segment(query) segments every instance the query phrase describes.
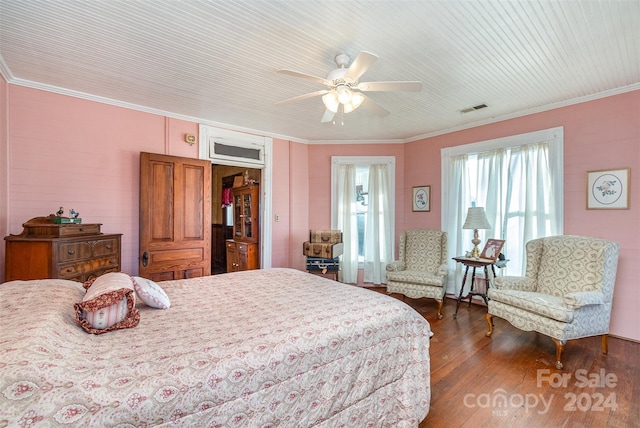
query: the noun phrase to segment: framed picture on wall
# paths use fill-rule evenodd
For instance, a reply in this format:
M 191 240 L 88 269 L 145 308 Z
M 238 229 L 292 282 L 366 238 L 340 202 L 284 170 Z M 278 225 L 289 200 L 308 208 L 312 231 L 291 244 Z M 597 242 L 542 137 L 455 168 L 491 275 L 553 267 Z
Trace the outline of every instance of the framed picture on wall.
M 629 209 L 629 190 L 630 168 L 622 168 L 624 169 L 589 171 L 587 173 L 587 209 Z
M 412 211 L 417 212 L 426 212 L 430 211 L 430 186 L 414 186 L 412 193 Z

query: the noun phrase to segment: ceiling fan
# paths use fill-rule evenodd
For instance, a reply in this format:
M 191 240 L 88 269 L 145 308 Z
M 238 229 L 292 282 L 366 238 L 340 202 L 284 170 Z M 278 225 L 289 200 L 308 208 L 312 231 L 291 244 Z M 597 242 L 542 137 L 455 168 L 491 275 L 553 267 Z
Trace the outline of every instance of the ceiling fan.
M 418 81 L 393 81 L 359 82 L 360 77 L 369 69 L 378 58 L 378 56 L 369 52 L 361 51 L 348 68 L 350 57 L 345 54 L 338 54 L 334 59 L 338 68 L 333 70 L 324 78 L 313 76 L 296 71 L 285 69 L 280 69 L 276 72 L 313 81 L 325 85 L 327 88 L 278 102 L 275 105 L 280 105 L 299 101 L 321 95 L 326 110 L 320 122 L 333 122 L 334 115 L 339 112 L 346 113 L 351 112 L 364 104 L 370 111 L 380 116 L 387 116 L 390 112 L 365 95 L 364 92 L 392 91 L 418 92 L 422 90 L 422 83 Z

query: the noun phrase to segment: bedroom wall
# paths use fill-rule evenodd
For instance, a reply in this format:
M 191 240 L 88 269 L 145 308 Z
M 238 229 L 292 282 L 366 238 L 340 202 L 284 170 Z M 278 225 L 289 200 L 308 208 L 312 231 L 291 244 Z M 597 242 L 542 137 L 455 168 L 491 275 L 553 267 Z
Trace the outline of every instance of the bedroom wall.
M 8 228 L 4 235 L 22 233 L 22 224 L 31 218 L 54 213 L 61 205 L 67 211 L 72 208 L 78 210 L 84 223 L 102 223 L 102 232 L 122 233 L 122 267 L 125 272 L 137 273 L 138 223 L 139 151 L 190 157 L 198 157 L 198 147 L 184 143 L 183 133 L 198 134 L 198 125 L 193 123 L 14 85 L 8 85 L 8 147 L 7 156 L 9 181 L 7 209 L 2 209 L 2 215 L 7 215 Z M 4 278 L 4 256 L 1 271 Z
M 397 147 L 403 157 L 397 175 L 401 177 L 397 184 L 396 231 L 425 227 L 440 228 L 441 173 L 440 152 L 443 148 L 560 126 L 564 126 L 564 223 L 565 233 L 601 237 L 619 242 L 621 246 L 611 325 L 611 334 L 640 341 L 640 320 L 638 282 L 640 275 L 640 164 L 640 90 L 514 119 L 408 143 Z M 312 228 L 322 228 L 330 224 L 330 155 L 349 155 L 362 153 L 362 145 L 310 145 L 308 158 L 313 159 L 314 167 L 310 173 L 310 184 L 315 194 L 310 203 L 309 223 Z M 586 171 L 616 168 L 631 167 L 630 210 L 586 210 Z M 429 213 L 415 213 L 410 210 L 411 188 L 420 185 L 431 185 L 432 207 Z M 368 146 L 367 152 L 373 149 L 384 154 L 384 149 Z
M 291 180 L 289 191 L 290 207 L 290 216 L 289 220 L 290 228 L 290 232 L 288 236 L 288 262 L 285 266 L 303 270 L 305 269 L 305 258 L 302 254 L 302 243 L 308 241 L 310 228 L 309 217 L 312 210 L 310 203 L 314 196 L 310 182 L 310 177 L 309 170 L 311 169 L 308 145 L 290 142 L 290 151 L 291 155 L 289 168 Z M 274 186 L 274 192 L 280 192 Z
M 0 78 L 0 106 L 2 113 L 0 120 L 0 236 L 22 233 L 22 224 L 33 217 L 45 216 L 56 211 L 61 206 L 79 211 L 84 223 L 102 223 L 102 232 L 122 233 L 122 270 L 136 275 L 138 270 L 139 151 L 198 158 L 198 146 L 184 143 L 184 134 L 199 134 L 197 123 L 142 112 L 15 85 L 9 85 Z M 296 169 L 295 165 L 306 165 L 306 145 L 274 139 L 273 187 L 274 191 L 273 212 L 281 215 L 273 233 L 274 250 L 272 266 L 291 266 L 289 243 L 308 233 L 307 177 L 304 167 Z M 4 241 L 0 245 L 0 282 L 4 281 Z M 294 168 L 289 158 L 290 151 L 295 154 Z M 297 202 L 290 207 L 290 198 Z
M 621 244 L 611 324 L 611 334 L 640 341 L 640 321 L 638 283 L 640 275 L 640 185 L 640 90 L 626 93 L 458 132 L 414 142 L 407 145 L 406 152 L 407 159 L 411 160 L 421 157 L 438 160 L 441 148 L 491 139 L 560 126 L 564 126 L 564 233 L 598 237 L 613 240 Z M 586 172 L 593 170 L 627 168 L 631 168 L 630 197 L 630 210 L 586 210 Z M 437 177 L 433 177 L 436 187 L 440 186 L 440 164 L 432 167 L 438 170 Z M 407 166 L 406 171 L 414 171 L 415 167 Z
M 392 156 L 396 157 L 395 208 L 395 231 L 396 235 L 404 229 L 405 217 L 407 210 L 406 206 L 412 199 L 406 199 L 404 170 L 405 166 L 405 144 L 392 143 L 386 144 L 339 144 L 314 144 L 309 147 L 309 229 L 331 229 L 331 156 Z M 358 285 L 365 285 L 363 278 L 363 269 L 360 269 L 358 275 Z M 298 243 L 299 247 L 309 237 Z M 397 244 L 394 253 L 397 254 Z M 304 263 L 304 256 L 301 255 L 302 260 Z
M 397 158 L 396 205 L 396 232 L 417 227 L 440 227 L 440 148 L 559 126 L 565 126 L 565 233 L 599 236 L 620 242 L 622 247 L 614 303 L 612 334 L 640 341 L 640 317 L 637 284 L 640 273 L 640 123 L 640 90 L 628 93 L 405 144 L 374 144 L 309 145 L 274 139 L 274 186 L 273 213 L 279 215 L 279 223 L 273 217 L 273 266 L 303 267 L 302 245 L 310 229 L 328 228 L 330 224 L 330 157 L 334 155 L 391 155 Z M 22 232 L 21 224 L 30 218 L 55 212 L 60 205 L 78 210 L 85 223 L 103 223 L 103 232 L 123 233 L 123 271 L 137 273 L 139 152 L 144 151 L 197 158 L 199 148 L 183 143 L 183 133 L 198 133 L 198 124 L 9 84 L 0 80 L 0 231 L 3 235 Z M 585 209 L 586 170 L 631 167 L 631 209 L 594 211 Z M 431 185 L 432 207 L 429 213 L 412 213 L 410 205 L 411 186 Z M 4 277 L 4 245 L 0 246 L 0 282 Z
M 295 255 L 297 247 L 296 242 L 308 233 L 308 175 L 306 170 L 307 158 L 307 145 L 294 142 L 274 139 L 274 179 L 272 185 L 273 201 L 272 220 L 272 267 L 292 267 L 298 269 L 304 269 L 304 262 L 301 263 Z
M 405 158 L 405 144 L 391 143 L 387 144 L 315 144 L 309 145 L 309 163 L 308 168 L 310 196 L 309 203 L 309 229 L 331 229 L 331 156 L 396 156 L 396 180 L 395 184 L 396 202 L 395 212 L 396 232 L 403 231 L 407 205 L 411 199 L 406 199 L 404 170 Z

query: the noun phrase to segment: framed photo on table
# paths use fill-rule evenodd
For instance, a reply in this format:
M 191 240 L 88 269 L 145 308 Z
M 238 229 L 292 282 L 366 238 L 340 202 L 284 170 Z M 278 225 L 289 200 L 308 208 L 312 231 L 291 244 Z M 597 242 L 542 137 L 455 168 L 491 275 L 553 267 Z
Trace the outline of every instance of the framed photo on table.
M 587 209 L 629 209 L 629 188 L 630 168 L 622 168 L 624 169 L 610 170 L 587 171 Z
M 412 194 L 412 211 L 425 212 L 430 212 L 430 186 L 414 186 Z
M 504 245 L 505 240 L 492 239 L 488 239 L 481 254 L 480 258 L 492 260 L 495 262 L 498 258 Z

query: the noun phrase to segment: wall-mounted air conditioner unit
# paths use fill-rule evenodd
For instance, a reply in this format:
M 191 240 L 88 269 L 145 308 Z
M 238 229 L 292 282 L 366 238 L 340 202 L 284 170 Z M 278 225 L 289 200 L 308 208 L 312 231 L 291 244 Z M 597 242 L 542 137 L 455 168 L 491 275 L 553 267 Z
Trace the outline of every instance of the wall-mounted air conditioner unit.
M 210 159 L 213 163 L 218 163 L 227 165 L 250 166 L 257 168 L 262 168 L 265 164 L 265 151 L 266 137 L 253 135 L 235 131 L 226 130 L 205 125 L 200 125 L 200 159 Z

